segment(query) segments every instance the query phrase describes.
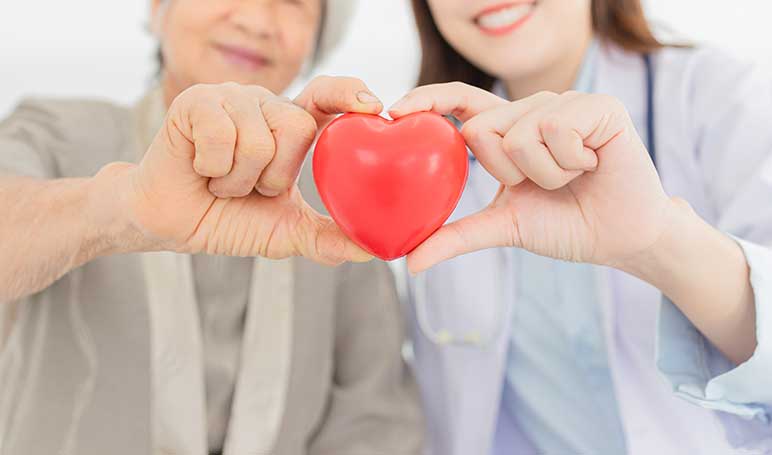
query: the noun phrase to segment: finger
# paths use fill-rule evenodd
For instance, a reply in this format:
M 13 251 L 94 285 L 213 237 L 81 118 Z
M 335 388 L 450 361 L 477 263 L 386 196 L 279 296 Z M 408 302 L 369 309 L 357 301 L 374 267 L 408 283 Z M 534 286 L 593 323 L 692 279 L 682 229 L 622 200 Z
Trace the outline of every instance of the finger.
M 480 113 L 490 109 L 508 104 L 506 100 L 482 89 L 458 82 L 435 84 L 416 88 L 394 104 L 389 110 L 389 114 L 392 118 L 396 119 L 415 112 L 429 111 L 444 115 L 453 115 L 463 123 Z
M 517 102 L 509 103 L 486 111 L 476 116 L 464 124 L 461 132 L 472 152 L 477 158 L 485 169 L 501 183 L 511 186 L 522 182 L 526 177 L 504 150 L 503 138 L 516 122 L 531 111 L 553 100 L 557 95 L 547 92 L 542 92 Z
M 624 104 L 617 98 L 602 94 L 592 94 L 578 97 L 566 103 L 561 108 L 558 114 L 561 124 L 571 128 L 582 138 L 584 147 L 594 152 L 598 159 L 603 159 L 597 153 L 611 142 L 617 140 L 629 140 L 634 139 L 645 152 L 638 157 L 650 161 L 649 157 L 636 134 L 635 129 Z
M 379 114 L 383 109 L 383 104 L 372 92 L 363 81 L 355 78 L 341 77 L 319 76 L 311 81 L 302 92 L 293 102 L 312 115 L 320 129 L 327 125 L 337 114 L 349 112 L 372 114 Z
M 236 94 L 223 102 L 223 106 L 236 127 L 237 133 L 232 169 L 226 176 L 209 180 L 210 193 L 222 198 L 243 197 L 249 194 L 253 191 L 262 172 L 273 158 L 276 147 L 272 133 L 266 122 L 258 102 L 240 94 Z
M 577 131 L 569 126 L 571 122 L 562 115 L 566 105 L 586 95 L 575 91 L 569 91 L 562 94 L 538 112 L 542 114 L 538 124 L 538 128 L 543 142 L 546 146 L 559 166 L 566 170 L 593 170 L 597 165 L 597 157 L 591 149 L 584 147 L 582 138 Z M 532 114 L 537 113 L 532 110 Z
M 277 97 L 270 97 L 263 100 L 262 105 L 262 112 L 271 131 L 276 145 L 276 150 L 272 159 L 260 175 L 256 187 L 261 194 L 271 197 L 282 193 L 289 189 L 295 182 L 307 153 L 316 135 L 317 123 L 309 113 L 285 99 Z
M 441 262 L 463 254 L 493 247 L 516 246 L 518 242 L 515 224 L 503 208 L 489 207 L 482 211 L 446 225 L 442 227 L 415 249 L 407 255 L 407 262 L 410 273 L 417 274 Z
M 527 178 L 540 187 L 549 190 L 559 189 L 582 173 L 584 171 L 566 170 L 561 168 L 557 163 L 547 147 L 541 140 L 538 129 L 526 121 L 516 124 L 506 135 L 503 141 L 504 151 Z
M 300 245 L 299 254 L 317 262 L 328 265 L 337 265 L 347 261 L 354 262 L 366 262 L 372 260 L 373 256 L 357 245 L 344 234 L 331 218 L 323 216 L 309 208 L 305 219 L 305 226 L 299 227 L 299 231 L 306 232 Z
M 206 177 L 223 177 L 231 171 L 236 140 L 236 128 L 232 120 L 219 101 L 213 98 L 199 98 L 189 109 L 188 113 L 191 131 L 191 138 L 195 148 L 195 154 L 193 164 L 194 170 L 200 175 Z
M 567 123 L 557 116 L 551 116 L 539 122 L 539 130 L 546 146 L 559 166 L 565 170 L 581 170 L 590 171 L 596 168 L 598 163 L 597 156 L 593 150 L 584 146 L 583 140 L 577 131 L 567 126 Z

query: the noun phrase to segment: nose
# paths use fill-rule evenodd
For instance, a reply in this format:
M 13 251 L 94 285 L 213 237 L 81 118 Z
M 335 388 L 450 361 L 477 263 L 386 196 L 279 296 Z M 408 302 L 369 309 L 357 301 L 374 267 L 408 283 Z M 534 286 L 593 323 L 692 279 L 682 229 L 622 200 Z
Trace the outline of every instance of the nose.
M 231 11 L 229 19 L 234 26 L 252 38 L 263 39 L 270 39 L 276 34 L 277 30 L 275 7 L 276 2 L 271 0 L 241 0 L 234 3 L 234 7 Z

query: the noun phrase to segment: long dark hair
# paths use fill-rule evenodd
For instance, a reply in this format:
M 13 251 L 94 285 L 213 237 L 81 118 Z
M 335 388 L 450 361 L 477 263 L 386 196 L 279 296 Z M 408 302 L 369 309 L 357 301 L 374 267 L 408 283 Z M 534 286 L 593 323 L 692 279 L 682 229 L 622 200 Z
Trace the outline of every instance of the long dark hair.
M 419 33 L 422 49 L 422 59 L 418 85 L 422 85 L 454 81 L 459 81 L 488 90 L 492 89 L 495 78 L 474 65 L 457 52 L 444 38 L 437 27 L 426 0 L 412 0 L 416 23 Z M 642 53 L 648 53 L 664 46 L 654 35 L 645 17 L 640 0 L 592 0 L 592 25 L 595 33 L 599 38 L 610 41 L 627 50 Z

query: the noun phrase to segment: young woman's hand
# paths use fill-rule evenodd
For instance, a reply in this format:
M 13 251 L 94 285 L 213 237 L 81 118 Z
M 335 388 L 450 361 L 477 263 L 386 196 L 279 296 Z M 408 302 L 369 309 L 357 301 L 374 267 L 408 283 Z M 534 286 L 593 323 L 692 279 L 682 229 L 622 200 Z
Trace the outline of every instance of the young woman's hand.
M 369 256 L 343 235 L 330 218 L 321 216 L 305 203 L 295 183 L 302 163 L 317 133 L 317 121 L 326 122 L 335 113 L 348 111 L 378 113 L 383 107 L 359 80 L 344 78 L 323 78 L 313 81 L 295 103 L 258 86 L 244 86 L 233 83 L 195 86 L 185 91 L 172 103 L 164 124 L 139 166 L 130 168 L 125 174 L 128 190 L 123 196 L 131 222 L 155 248 L 182 252 L 279 258 L 302 255 L 323 263 L 333 264 L 348 260 L 368 260 Z
M 390 115 L 395 119 L 413 112 L 430 110 L 443 114 L 453 114 L 464 123 L 462 133 L 470 149 L 482 164 L 502 185 L 489 206 L 477 214 L 444 226 L 409 255 L 408 262 L 411 272 L 419 272 L 443 260 L 471 251 L 498 246 L 520 247 L 538 254 L 564 260 L 616 265 L 645 251 L 655 244 L 681 206 L 665 194 L 653 164 L 623 105 L 613 97 L 569 92 L 560 95 L 543 92 L 515 102 L 508 102 L 488 92 L 460 83 L 448 83 L 417 88 L 392 107 Z

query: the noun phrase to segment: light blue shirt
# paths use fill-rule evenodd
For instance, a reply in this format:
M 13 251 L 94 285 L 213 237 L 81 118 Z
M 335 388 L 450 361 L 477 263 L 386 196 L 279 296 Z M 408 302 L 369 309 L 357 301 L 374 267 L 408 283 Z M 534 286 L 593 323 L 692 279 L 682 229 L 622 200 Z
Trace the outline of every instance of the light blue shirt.
M 527 438 L 540 454 L 620 454 L 625 452 L 625 442 L 608 365 L 600 310 L 592 265 L 563 262 L 535 255 L 519 249 L 511 249 L 509 253 L 513 269 L 515 305 L 513 310 L 502 407 L 523 436 Z M 580 69 L 574 89 L 583 92 L 592 92 L 597 43 L 593 42 Z

